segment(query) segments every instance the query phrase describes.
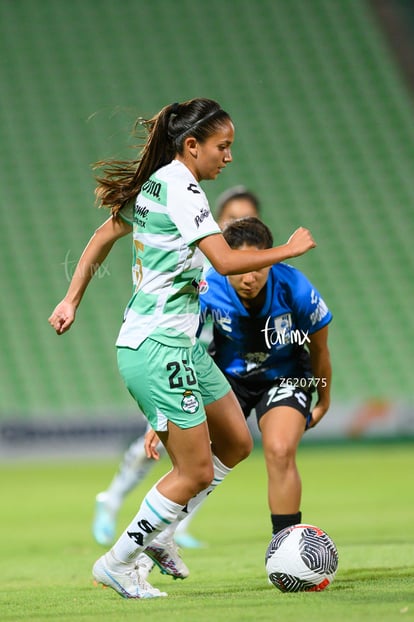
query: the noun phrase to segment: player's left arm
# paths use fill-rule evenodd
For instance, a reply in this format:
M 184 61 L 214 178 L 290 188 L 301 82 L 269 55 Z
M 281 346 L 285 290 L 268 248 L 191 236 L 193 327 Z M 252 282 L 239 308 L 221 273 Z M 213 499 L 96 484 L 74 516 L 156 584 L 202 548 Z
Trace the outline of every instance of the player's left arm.
M 318 398 L 317 402 L 312 411 L 312 419 L 309 427 L 313 427 L 321 420 L 328 410 L 330 405 L 330 397 L 332 373 L 328 343 L 328 324 L 309 336 L 309 341 L 308 346 L 310 355 L 312 371 L 315 382 Z

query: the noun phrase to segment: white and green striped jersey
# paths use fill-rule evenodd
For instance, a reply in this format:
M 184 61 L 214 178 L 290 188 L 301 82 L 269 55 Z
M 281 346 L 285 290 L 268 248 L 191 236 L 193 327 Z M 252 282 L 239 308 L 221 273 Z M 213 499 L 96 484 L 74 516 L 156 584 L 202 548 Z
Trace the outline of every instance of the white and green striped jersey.
M 176 159 L 156 171 L 142 187 L 134 206 L 124 207 L 119 215 L 133 226 L 133 262 L 132 271 L 134 291 L 126 309 L 123 323 L 116 344 L 122 347 L 137 348 L 148 336 L 168 345 L 189 345 L 194 343 L 199 321 L 198 283 L 200 279 L 205 258 L 194 242 L 212 234 L 221 232 L 212 215 L 205 194 L 187 167 Z

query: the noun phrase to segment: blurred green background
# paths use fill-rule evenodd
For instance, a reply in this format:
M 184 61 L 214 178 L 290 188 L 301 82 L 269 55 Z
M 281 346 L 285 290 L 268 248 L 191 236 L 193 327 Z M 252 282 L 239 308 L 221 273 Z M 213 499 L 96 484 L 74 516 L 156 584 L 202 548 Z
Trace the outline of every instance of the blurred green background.
M 1 166 L 0 289 L 1 295 L 0 422 L 81 419 L 98 420 L 135 417 L 136 409 L 118 374 L 114 344 L 130 292 L 130 240 L 121 240 L 93 281 L 81 305 L 74 328 L 58 338 L 47 323 L 48 316 L 64 294 L 77 259 L 94 229 L 108 216 L 94 206 L 92 162 L 104 158 L 136 155 L 131 130 L 137 116 L 150 117 L 165 104 L 200 96 L 217 99 L 231 115 L 237 128 L 232 163 L 217 181 L 203 184 L 212 206 L 222 190 L 241 183 L 261 196 L 263 216 L 280 244 L 300 225 L 311 228 L 319 248 L 293 262 L 318 287 L 335 316 L 329 334 L 334 372 L 333 409 L 375 398 L 413 404 L 412 371 L 414 335 L 414 263 L 412 245 L 414 237 L 414 111 L 412 94 L 378 18 L 376 3 L 362 0 L 108 0 L 0 0 Z M 408 2 L 389 2 L 395 11 L 409 11 Z

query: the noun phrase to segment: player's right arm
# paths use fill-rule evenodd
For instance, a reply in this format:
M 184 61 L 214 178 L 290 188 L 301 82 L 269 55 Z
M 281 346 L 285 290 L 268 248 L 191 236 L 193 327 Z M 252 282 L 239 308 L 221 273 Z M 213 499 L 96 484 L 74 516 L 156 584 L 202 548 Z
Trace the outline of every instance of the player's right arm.
M 75 270 L 65 297 L 55 308 L 48 320 L 59 336 L 69 330 L 75 319 L 76 311 L 82 299 L 84 293 L 93 276 L 108 255 L 115 242 L 120 238 L 132 232 L 132 226 L 121 218 L 115 219 L 111 216 L 96 230 L 86 246 L 77 265 Z
M 207 258 L 219 274 L 226 275 L 239 274 L 261 269 L 300 255 L 317 246 L 311 234 L 308 229 L 300 227 L 292 234 L 287 242 L 283 245 L 267 249 L 259 250 L 242 250 L 230 248 L 222 234 L 213 234 L 200 239 L 197 243 L 200 249 Z

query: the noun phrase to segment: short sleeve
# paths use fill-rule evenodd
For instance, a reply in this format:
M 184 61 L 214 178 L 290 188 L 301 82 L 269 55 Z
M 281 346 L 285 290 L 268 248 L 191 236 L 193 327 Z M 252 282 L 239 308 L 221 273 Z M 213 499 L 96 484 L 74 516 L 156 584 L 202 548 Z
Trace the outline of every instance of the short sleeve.
M 134 205 L 134 201 L 130 201 L 119 210 L 118 214 L 122 219 L 123 220 L 132 226 L 133 224 Z
M 179 179 L 176 184 L 171 184 L 168 190 L 170 196 L 168 196 L 168 209 L 170 217 L 179 231 L 185 242 L 189 245 L 202 238 L 212 234 L 221 233 L 221 231 L 211 212 L 205 193 L 197 183 L 189 182 L 188 180 Z
M 328 324 L 332 319 L 332 314 L 318 290 L 312 284 L 303 274 L 294 269 L 294 282 L 291 282 L 292 302 L 292 306 L 295 312 L 298 324 L 301 329 L 306 331 L 310 334 L 314 333 Z

